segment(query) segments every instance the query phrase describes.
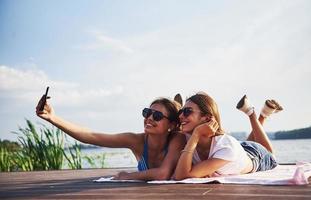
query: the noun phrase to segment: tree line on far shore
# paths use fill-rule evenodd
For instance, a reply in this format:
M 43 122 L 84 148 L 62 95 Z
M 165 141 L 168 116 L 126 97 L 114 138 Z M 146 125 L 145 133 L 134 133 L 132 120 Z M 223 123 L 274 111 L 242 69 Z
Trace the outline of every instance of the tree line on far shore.
M 280 131 L 274 132 L 267 132 L 268 137 L 273 140 L 292 139 L 306 139 L 311 138 L 311 125 L 310 127 L 297 129 L 291 130 Z M 232 132 L 229 134 L 241 141 L 246 140 L 248 135 L 249 135 L 249 132 Z
M 311 126 L 306 128 L 297 129 L 286 131 L 279 131 L 274 133 L 274 139 L 302 139 L 311 138 Z

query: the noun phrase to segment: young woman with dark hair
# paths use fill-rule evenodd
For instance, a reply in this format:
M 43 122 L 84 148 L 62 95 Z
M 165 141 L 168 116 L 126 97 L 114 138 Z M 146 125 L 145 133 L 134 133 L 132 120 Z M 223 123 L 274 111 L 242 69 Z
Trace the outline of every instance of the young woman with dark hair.
M 166 98 L 159 98 L 152 102 L 149 108 L 144 108 L 142 112 L 144 119 L 144 133 L 134 133 L 130 132 L 114 134 L 98 133 L 79 126 L 63 119 L 55 114 L 51 105 L 46 102 L 45 103 L 39 102 L 35 113 L 41 118 L 49 122 L 80 142 L 106 147 L 117 148 L 129 148 L 135 156 L 138 162 L 138 172 L 121 172 L 115 176 L 115 179 L 151 180 L 163 180 L 170 179 L 175 168 L 180 154 L 179 153 L 185 145 L 185 139 L 183 135 L 177 134 L 179 122 L 178 115 L 178 111 L 181 106 L 181 102 L 172 101 Z M 44 104 L 44 108 L 41 112 L 40 105 Z M 175 97 L 180 100 L 180 94 Z

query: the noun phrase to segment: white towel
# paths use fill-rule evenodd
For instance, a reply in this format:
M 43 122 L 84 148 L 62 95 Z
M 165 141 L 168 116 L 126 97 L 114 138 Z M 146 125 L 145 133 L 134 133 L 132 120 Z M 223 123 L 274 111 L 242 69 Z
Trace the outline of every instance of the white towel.
M 143 182 L 145 181 L 139 180 L 116 180 L 112 178 L 114 177 L 102 177 L 100 178 L 92 181 L 97 182 Z
M 246 184 L 269 185 L 305 185 L 309 184 L 308 179 L 311 175 L 311 163 L 300 163 L 296 165 L 278 165 L 275 169 L 266 171 L 240 175 L 232 175 L 215 177 L 207 178 L 190 178 L 179 181 L 172 180 L 164 181 L 150 181 L 147 183 L 156 184 L 166 184 L 185 183 L 189 183 L 193 184 L 200 183 L 200 184 L 204 183 L 217 182 L 227 184 Z M 113 180 L 111 176 L 108 178 L 101 178 L 94 181 L 99 182 L 140 182 L 137 180 Z

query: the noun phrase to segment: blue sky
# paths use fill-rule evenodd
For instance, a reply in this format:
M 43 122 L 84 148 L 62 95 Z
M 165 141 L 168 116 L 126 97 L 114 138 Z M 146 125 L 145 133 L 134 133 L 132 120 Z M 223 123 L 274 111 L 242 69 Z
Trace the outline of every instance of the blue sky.
M 234 108 L 241 95 L 247 94 L 259 112 L 266 98 L 275 98 L 283 104 L 285 110 L 271 118 L 264 126 L 267 131 L 286 130 L 310 126 L 311 112 L 311 66 L 311 13 L 311 2 L 307 0 L 287 1 L 254 1 L 224 1 L 94 1 L 48 1 L 30 0 L 18 1 L 0 0 L 0 139 L 15 139 L 17 135 L 11 134 L 21 126 L 25 126 L 25 118 L 38 122 L 45 123 L 35 115 L 34 109 L 46 86 L 50 86 L 51 103 L 58 115 L 94 130 L 111 133 L 128 131 L 139 132 L 143 130 L 142 108 L 148 106 L 153 99 L 161 96 L 170 97 L 179 92 L 184 98 L 202 90 L 210 94 L 219 103 L 223 125 L 227 131 L 250 131 L 248 119 Z

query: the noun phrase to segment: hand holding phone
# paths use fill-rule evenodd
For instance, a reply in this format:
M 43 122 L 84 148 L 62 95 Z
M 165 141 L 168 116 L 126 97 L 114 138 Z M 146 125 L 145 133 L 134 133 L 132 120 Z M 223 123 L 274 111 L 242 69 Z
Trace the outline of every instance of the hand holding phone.
M 48 96 L 49 87 L 47 87 L 46 90 L 45 94 L 42 96 L 39 102 L 38 109 L 39 111 L 43 111 L 44 109 L 44 107 L 46 103 L 46 101 L 48 97 L 47 94 Z

